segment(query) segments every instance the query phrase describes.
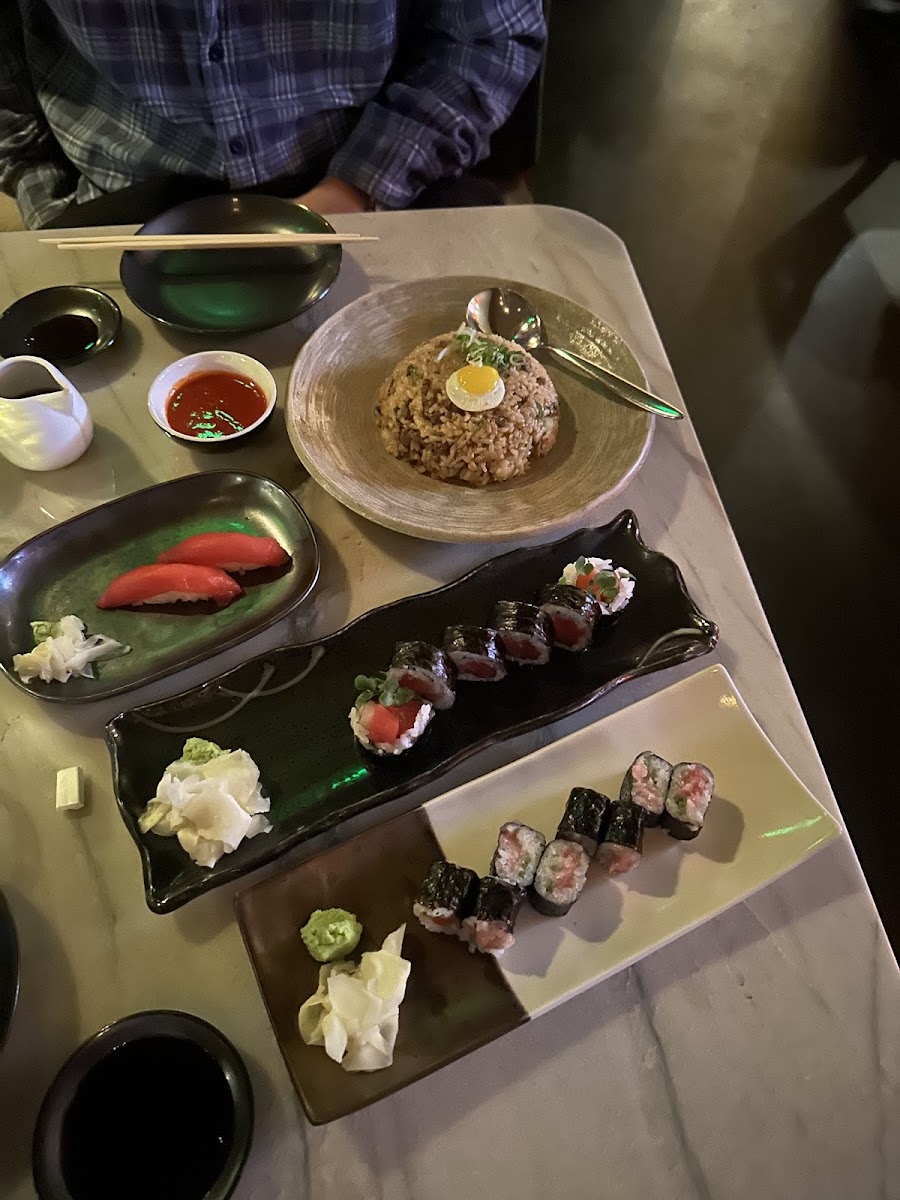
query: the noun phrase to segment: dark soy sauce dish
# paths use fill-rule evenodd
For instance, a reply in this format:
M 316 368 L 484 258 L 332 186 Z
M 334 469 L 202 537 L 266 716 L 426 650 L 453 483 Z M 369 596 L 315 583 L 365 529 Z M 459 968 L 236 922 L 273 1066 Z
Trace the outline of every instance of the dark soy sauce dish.
M 214 1027 L 188 1014 L 161 1011 L 136 1014 L 107 1027 L 79 1048 L 61 1069 L 45 1098 L 35 1129 L 33 1147 L 33 1179 L 41 1200 L 203 1200 L 224 1200 L 233 1192 L 249 1151 L 253 1124 L 252 1090 L 245 1068 L 236 1050 Z
M 120 330 L 122 318 L 118 305 L 106 294 L 96 289 L 77 285 L 65 285 L 40 290 L 26 295 L 9 307 L 0 317 L 0 355 L 7 357 L 19 355 L 33 355 L 44 358 L 58 366 L 80 362 L 112 345 Z

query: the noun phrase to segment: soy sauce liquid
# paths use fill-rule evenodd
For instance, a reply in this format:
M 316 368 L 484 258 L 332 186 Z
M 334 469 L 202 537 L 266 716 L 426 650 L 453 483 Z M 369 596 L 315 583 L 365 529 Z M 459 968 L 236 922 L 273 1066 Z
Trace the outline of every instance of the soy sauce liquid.
M 101 1060 L 82 1081 L 65 1117 L 62 1130 L 61 1161 L 64 1180 L 74 1200 L 201 1200 L 222 1172 L 234 1135 L 234 1109 L 230 1090 L 218 1064 L 206 1051 L 187 1040 L 173 1037 L 149 1037 L 118 1047 Z
M 28 352 L 53 361 L 73 359 L 85 354 L 95 346 L 98 335 L 98 328 L 95 322 L 87 316 L 72 314 L 63 314 L 46 320 L 34 327 L 23 340 Z

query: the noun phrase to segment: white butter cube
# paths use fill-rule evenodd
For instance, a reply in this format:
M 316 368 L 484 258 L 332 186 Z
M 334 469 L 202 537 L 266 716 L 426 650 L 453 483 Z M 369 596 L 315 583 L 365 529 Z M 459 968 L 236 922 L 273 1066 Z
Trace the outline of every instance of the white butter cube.
M 81 766 L 73 766 L 58 771 L 56 787 L 56 810 L 74 810 L 83 808 L 83 775 Z

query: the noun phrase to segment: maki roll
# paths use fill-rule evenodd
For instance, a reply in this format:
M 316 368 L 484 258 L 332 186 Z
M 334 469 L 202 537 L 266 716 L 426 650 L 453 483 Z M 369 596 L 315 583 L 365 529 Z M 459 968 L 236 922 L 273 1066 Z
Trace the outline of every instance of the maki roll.
M 629 768 L 623 780 L 620 791 L 620 800 L 629 800 L 645 809 L 644 826 L 649 827 L 659 824 L 672 771 L 672 764 L 649 750 L 638 755 Z
M 413 913 L 424 927 L 433 932 L 459 936 L 462 921 L 472 911 L 479 886 L 478 876 L 470 869 L 442 860 L 437 860 L 430 867 L 413 907 Z
M 618 799 L 610 804 L 607 822 L 598 851 L 598 860 L 610 875 L 619 875 L 631 871 L 641 861 L 645 809 L 629 800 Z
M 359 693 L 348 715 L 352 731 L 359 744 L 368 751 L 378 756 L 399 755 L 410 749 L 423 735 L 434 714 L 433 705 L 417 696 L 410 690 L 398 686 L 396 680 L 382 675 L 369 677 L 357 676 L 354 683 Z
M 589 788 L 577 787 L 572 789 L 556 834 L 556 838 L 576 842 L 582 846 L 590 857 L 594 857 L 598 848 L 604 817 L 611 802 L 608 797 Z
M 525 889 L 531 885 L 546 844 L 544 835 L 528 825 L 518 822 L 507 822 L 500 828 L 497 846 L 491 861 L 490 870 L 491 875 Z
M 432 704 L 439 710 L 449 709 L 454 704 L 457 669 L 451 658 L 442 650 L 423 641 L 408 641 L 397 643 L 387 676 L 397 681 L 398 687 L 405 688 Z
M 473 910 L 462 922 L 460 938 L 467 943 L 472 951 L 477 950 L 499 956 L 514 943 L 514 926 L 525 895 L 523 890 L 501 879 L 488 876 L 480 880 Z
M 611 560 L 587 557 L 580 557 L 574 562 L 566 565 L 558 583 L 576 587 L 589 593 L 597 599 L 602 615 L 609 616 L 621 611 L 630 601 L 635 587 L 635 577 L 623 567 L 613 567 Z
M 714 778 L 712 771 L 700 762 L 683 762 L 673 766 L 662 815 L 662 825 L 670 835 L 681 840 L 690 840 L 698 835 L 703 825 L 706 813 L 713 794 Z
M 539 595 L 539 605 L 551 620 L 553 644 L 569 651 L 582 651 L 590 644 L 596 623 L 600 615 L 600 604 L 594 596 L 585 590 L 566 584 L 557 583 L 545 585 Z
M 552 627 L 549 617 L 536 605 L 515 601 L 498 601 L 494 611 L 494 625 L 501 640 L 506 659 L 524 665 L 544 665 L 549 661 L 552 641 Z
M 474 681 L 500 681 L 507 673 L 501 642 L 495 631 L 484 627 L 465 625 L 453 625 L 446 629 L 443 641 L 443 649 L 456 666 L 459 680 Z
M 547 845 L 537 870 L 533 887 L 529 894 L 530 903 L 538 912 L 548 916 L 563 916 L 568 912 L 580 895 L 585 883 L 589 864 L 589 857 L 583 846 L 576 842 L 558 838 Z

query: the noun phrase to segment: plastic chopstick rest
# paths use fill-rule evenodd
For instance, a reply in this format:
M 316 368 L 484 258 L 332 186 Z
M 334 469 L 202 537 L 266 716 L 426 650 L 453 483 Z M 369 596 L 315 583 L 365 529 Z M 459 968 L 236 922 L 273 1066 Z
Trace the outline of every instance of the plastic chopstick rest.
M 74 810 L 83 808 L 83 775 L 81 766 L 73 766 L 57 771 L 56 794 L 56 810 Z

